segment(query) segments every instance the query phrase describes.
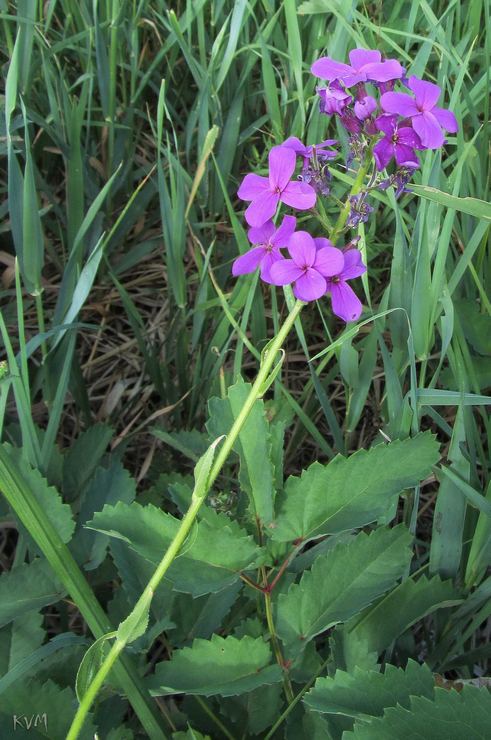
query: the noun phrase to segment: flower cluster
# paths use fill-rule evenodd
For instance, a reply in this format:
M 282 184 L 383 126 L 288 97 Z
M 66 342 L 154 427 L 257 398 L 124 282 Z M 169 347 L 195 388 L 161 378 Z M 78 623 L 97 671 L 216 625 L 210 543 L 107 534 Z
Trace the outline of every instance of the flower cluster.
M 272 220 L 281 202 L 302 212 L 314 206 L 318 191 L 321 170 L 337 153 L 325 148 L 337 142 L 328 140 L 317 146 L 306 147 L 296 137 L 290 137 L 283 145 L 274 147 L 269 151 L 269 174 L 267 178 L 251 173 L 244 178 L 238 192 L 240 198 L 250 203 L 244 214 L 250 227 L 248 235 L 252 248 L 234 261 L 232 271 L 234 276 L 252 272 L 259 268 L 261 278 L 264 282 L 278 286 L 292 284 L 294 295 L 306 303 L 320 298 L 330 292 L 333 312 L 346 321 L 358 320 L 363 306 L 346 281 L 361 275 L 366 270 L 357 249 L 342 250 L 337 248 L 326 238 L 314 238 L 305 231 L 296 231 L 296 217 L 286 215 L 278 228 Z M 297 154 L 303 159 L 301 181 L 292 181 L 296 166 Z M 286 249 L 289 257 L 284 256 L 281 249 Z
M 327 81 L 327 86 L 317 88 L 321 113 L 338 117 L 350 138 L 347 168 L 356 158 L 363 162 L 363 173 L 373 170 L 368 182 L 350 192 L 334 233 L 338 236 L 344 231 L 368 220 L 373 208 L 366 200 L 371 188 L 395 186 L 397 196 L 401 195 L 419 164 L 418 151 L 440 148 L 445 142 L 445 132 L 456 133 L 458 125 L 453 112 L 436 106 L 442 91 L 436 84 L 412 76 L 407 79 L 405 70 L 396 59 L 384 59 L 377 50 L 354 49 L 349 54 L 349 65 L 327 57 L 316 60 L 311 69 L 314 75 Z M 272 285 L 292 284 L 295 296 L 303 301 L 314 301 L 329 292 L 334 313 L 347 321 L 359 319 L 362 304 L 346 282 L 360 275 L 366 270 L 354 242 L 341 250 L 325 238 L 315 238 L 305 231 L 296 231 L 296 217 L 284 216 L 280 226 L 274 225 L 281 203 L 302 212 L 311 209 L 319 196 L 329 196 L 331 177 L 329 165 L 338 155 L 334 138 L 309 147 L 293 136 L 269 151 L 269 173 L 267 178 L 252 173 L 245 176 L 238 191 L 239 198 L 250 203 L 245 212 L 252 248 L 233 262 L 233 272 L 235 276 L 255 271 L 259 267 L 262 280 Z M 297 179 L 293 180 L 298 157 L 303 164 Z M 403 85 L 409 92 L 397 90 L 396 85 Z M 386 171 L 393 160 L 395 166 Z

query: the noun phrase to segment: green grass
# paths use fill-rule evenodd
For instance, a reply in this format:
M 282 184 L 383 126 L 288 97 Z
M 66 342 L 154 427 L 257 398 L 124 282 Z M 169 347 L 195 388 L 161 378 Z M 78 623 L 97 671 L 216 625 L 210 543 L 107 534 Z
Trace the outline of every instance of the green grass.
M 191 0 L 169 3 L 158 0 L 54 0 L 47 2 L 0 3 L 0 27 L 4 82 L 1 151 L 3 156 L 1 250 L 18 260 L 4 275 L 0 329 L 9 372 L 0 382 L 0 426 L 3 440 L 22 446 L 28 462 L 61 489 L 59 447 L 65 451 L 99 420 L 112 427 L 113 451 L 140 481 L 154 482 L 174 469 L 187 474 L 200 451 L 194 430 L 203 431 L 210 396 L 222 396 L 239 374 L 253 378 L 264 347 L 287 312 L 288 294 L 267 289 L 253 275 L 235 281 L 230 274 L 231 260 L 249 244 L 235 190 L 246 171 L 265 169 L 269 147 L 292 134 L 311 144 L 333 134 L 346 147 L 346 133 L 319 113 L 309 65 L 325 51 L 341 60 L 354 45 L 376 48 L 400 59 L 409 72 L 438 82 L 461 125 L 443 152 L 425 152 L 411 192 L 398 203 L 390 191 L 375 194 L 373 218 L 357 232 L 369 269 L 361 284 L 368 321 L 352 331 L 333 319 L 327 301 L 303 311 L 288 342 L 287 359 L 272 388 L 273 410 L 288 426 L 285 469 L 293 474 L 316 458 L 324 461 L 386 439 L 402 439 L 426 428 L 437 432 L 449 471 L 407 496 L 400 516 L 418 537 L 417 566 L 474 590 L 475 613 L 460 607 L 436 621 L 437 642 L 428 661 L 438 670 L 457 668 L 468 679 L 476 663 L 487 669 L 489 650 L 478 629 L 491 612 L 487 568 L 491 563 L 489 514 L 489 453 L 491 429 L 485 396 L 491 385 L 490 216 L 489 101 L 491 53 L 491 15 L 488 0 L 425 0 L 366 3 L 346 0 L 235 0 Z M 337 220 L 337 202 L 351 178 L 337 172 L 323 216 L 330 225 Z M 31 543 L 22 529 L 5 564 L 22 563 Z M 110 571 L 92 586 L 108 585 L 115 574 Z M 12 514 L 0 503 L 0 517 L 9 522 Z

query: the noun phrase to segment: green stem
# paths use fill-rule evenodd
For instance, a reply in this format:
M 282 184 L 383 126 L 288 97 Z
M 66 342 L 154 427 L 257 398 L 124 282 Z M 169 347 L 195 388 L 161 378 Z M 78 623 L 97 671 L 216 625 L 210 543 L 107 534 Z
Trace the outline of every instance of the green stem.
M 305 304 L 298 299 L 277 334 L 270 344 L 261 364 L 258 374 L 244 405 L 234 422 L 219 451 L 210 471 L 205 489 L 198 497 L 193 494 L 190 506 L 184 517 L 176 534 L 131 613 L 141 612 L 144 606 L 149 604 L 154 592 L 178 553 L 184 542 L 208 493 L 226 461 L 240 432 L 248 417 L 256 400 L 262 396 L 269 374 L 275 363 L 277 355 L 301 310 Z M 119 637 L 99 669 L 82 700 L 76 714 L 68 735 L 69 740 L 78 738 L 87 714 L 115 661 L 129 640 Z
M 283 677 L 283 682 L 285 694 L 288 704 L 290 704 L 294 699 L 293 691 L 290 679 L 285 670 L 285 664 L 283 656 L 276 632 L 273 617 L 271 595 L 269 591 L 264 592 L 265 604 L 266 618 L 271 638 L 271 641 L 277 662 L 282 671 Z

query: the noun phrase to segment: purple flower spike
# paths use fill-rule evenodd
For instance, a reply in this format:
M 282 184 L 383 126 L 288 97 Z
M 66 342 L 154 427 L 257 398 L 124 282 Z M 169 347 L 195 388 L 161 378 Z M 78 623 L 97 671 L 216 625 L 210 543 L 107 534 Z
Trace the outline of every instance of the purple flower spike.
M 373 153 L 378 171 L 385 169 L 393 156 L 398 166 L 406 165 L 415 168 L 419 167 L 419 160 L 413 149 L 421 149 L 422 147 L 419 137 L 411 127 L 397 127 L 397 115 L 382 115 L 375 120 L 375 125 L 379 131 L 381 131 L 386 135 L 374 145 Z
M 333 82 L 328 88 L 317 88 L 317 92 L 320 98 L 320 112 L 328 115 L 341 114 L 344 109 L 353 96 L 348 93 L 336 82 Z
M 309 185 L 303 182 L 291 182 L 291 178 L 294 172 L 296 164 L 296 156 L 294 151 L 287 147 L 277 146 L 272 148 L 269 154 L 269 178 L 259 176 L 253 173 L 246 175 L 238 190 L 238 197 L 246 201 L 252 201 L 245 212 L 245 218 L 250 226 L 259 227 L 273 217 L 280 201 L 299 210 L 305 210 L 313 207 L 316 201 L 316 194 L 314 189 Z
M 377 102 L 371 95 L 367 95 L 361 99 L 356 101 L 354 107 L 354 111 L 357 118 L 361 121 L 363 121 L 370 117 L 372 113 L 376 110 L 377 106 Z
M 272 284 L 270 269 L 274 262 L 283 259 L 279 249 L 287 246 L 289 240 L 295 229 L 296 223 L 296 218 L 292 216 L 285 216 L 279 228 L 275 227 L 273 221 L 268 221 L 260 227 L 254 227 L 249 230 L 248 235 L 250 242 L 255 246 L 235 260 L 232 267 L 232 274 L 236 276 L 253 272 L 259 267 L 261 278 L 264 282 Z
M 352 289 L 345 281 L 353 279 L 363 274 L 367 270 L 361 259 L 360 252 L 356 249 L 350 249 L 344 253 L 344 268 L 335 276 L 327 279 L 327 289 L 331 294 L 332 311 L 346 322 L 356 321 L 360 317 L 362 310 L 362 304 Z
M 415 94 L 414 98 L 405 93 L 388 92 L 382 95 L 381 100 L 382 109 L 386 112 L 398 114 L 411 119 L 412 125 L 419 137 L 424 149 L 438 149 L 444 144 L 443 128 L 452 133 L 458 132 L 458 124 L 454 114 L 450 111 L 436 106 L 442 90 L 436 85 L 413 76 L 408 79 L 408 86 Z
M 271 268 L 271 276 L 274 284 L 279 285 L 294 284 L 293 291 L 295 296 L 299 299 L 306 302 L 318 299 L 325 293 L 327 288 L 326 277 L 338 275 L 344 266 L 344 256 L 341 251 L 330 245 L 317 249 L 314 239 L 305 231 L 294 232 L 289 241 L 288 248 L 291 258 L 275 262 Z
M 316 76 L 329 81 L 340 80 L 348 88 L 360 82 L 372 81 L 377 82 L 385 82 L 401 78 L 403 74 L 403 69 L 399 62 L 395 60 L 382 61 L 381 53 L 375 50 L 355 49 L 349 53 L 350 65 L 338 62 L 326 56 L 314 62 L 311 68 L 312 73 Z

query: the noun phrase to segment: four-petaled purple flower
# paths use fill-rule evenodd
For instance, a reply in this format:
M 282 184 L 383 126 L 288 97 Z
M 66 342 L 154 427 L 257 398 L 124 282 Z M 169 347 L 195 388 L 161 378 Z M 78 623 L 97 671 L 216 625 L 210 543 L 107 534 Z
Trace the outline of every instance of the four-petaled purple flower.
M 363 274 L 367 270 L 362 261 L 360 252 L 356 249 L 350 249 L 343 253 L 344 261 L 344 265 L 341 271 L 336 275 L 326 279 L 327 290 L 331 295 L 331 299 L 332 309 L 335 314 L 347 322 L 355 321 L 360 317 L 362 309 L 362 304 L 352 289 L 345 281 L 353 279 Z
M 458 132 L 458 124 L 454 114 L 450 110 L 435 107 L 442 90 L 435 84 L 422 80 L 412 75 L 408 81 L 407 85 L 415 94 L 414 98 L 407 93 L 391 92 L 384 93 L 381 98 L 381 105 L 384 112 L 397 114 L 411 119 L 412 126 L 420 138 L 423 149 L 435 149 L 441 147 L 444 143 L 443 128 L 452 133 Z
M 273 217 L 280 201 L 299 210 L 305 210 L 313 207 L 316 201 L 316 191 L 307 183 L 291 180 L 296 164 L 296 153 L 289 147 L 275 146 L 269 151 L 269 178 L 263 177 L 253 173 L 246 175 L 238 190 L 238 197 L 247 201 L 252 201 L 245 212 L 245 218 L 250 226 L 259 227 Z
M 297 231 L 291 237 L 288 244 L 288 249 L 291 259 L 283 259 L 274 263 L 271 268 L 271 275 L 273 283 L 277 285 L 284 285 L 292 283 L 294 295 L 299 299 L 306 302 L 313 301 L 324 295 L 327 289 L 326 278 L 337 275 L 344 269 L 344 257 L 342 251 L 336 248 L 326 239 L 321 242 L 327 244 L 319 249 L 311 235 L 304 231 Z
M 397 115 L 382 115 L 375 120 L 375 127 L 386 135 L 374 145 L 373 152 L 376 164 L 378 170 L 383 170 L 394 156 L 397 166 L 409 166 L 415 168 L 419 167 L 419 161 L 414 149 L 421 149 L 422 147 L 420 139 L 414 130 L 408 126 L 398 126 Z
M 357 48 L 349 52 L 350 65 L 336 61 L 329 57 L 323 57 L 314 62 L 311 68 L 312 73 L 316 76 L 329 81 L 340 80 L 345 87 L 351 87 L 357 83 L 370 81 L 377 82 L 385 82 L 401 78 L 404 72 L 403 68 L 397 60 L 382 61 L 381 53 L 376 50 L 369 50 Z
M 286 215 L 278 229 L 271 219 L 259 227 L 252 227 L 248 233 L 249 240 L 255 246 L 235 260 L 232 267 L 232 274 L 236 276 L 253 272 L 260 266 L 261 280 L 272 285 L 271 272 L 271 266 L 277 261 L 283 259 L 279 249 L 286 246 L 295 229 L 296 223 L 296 217 Z

